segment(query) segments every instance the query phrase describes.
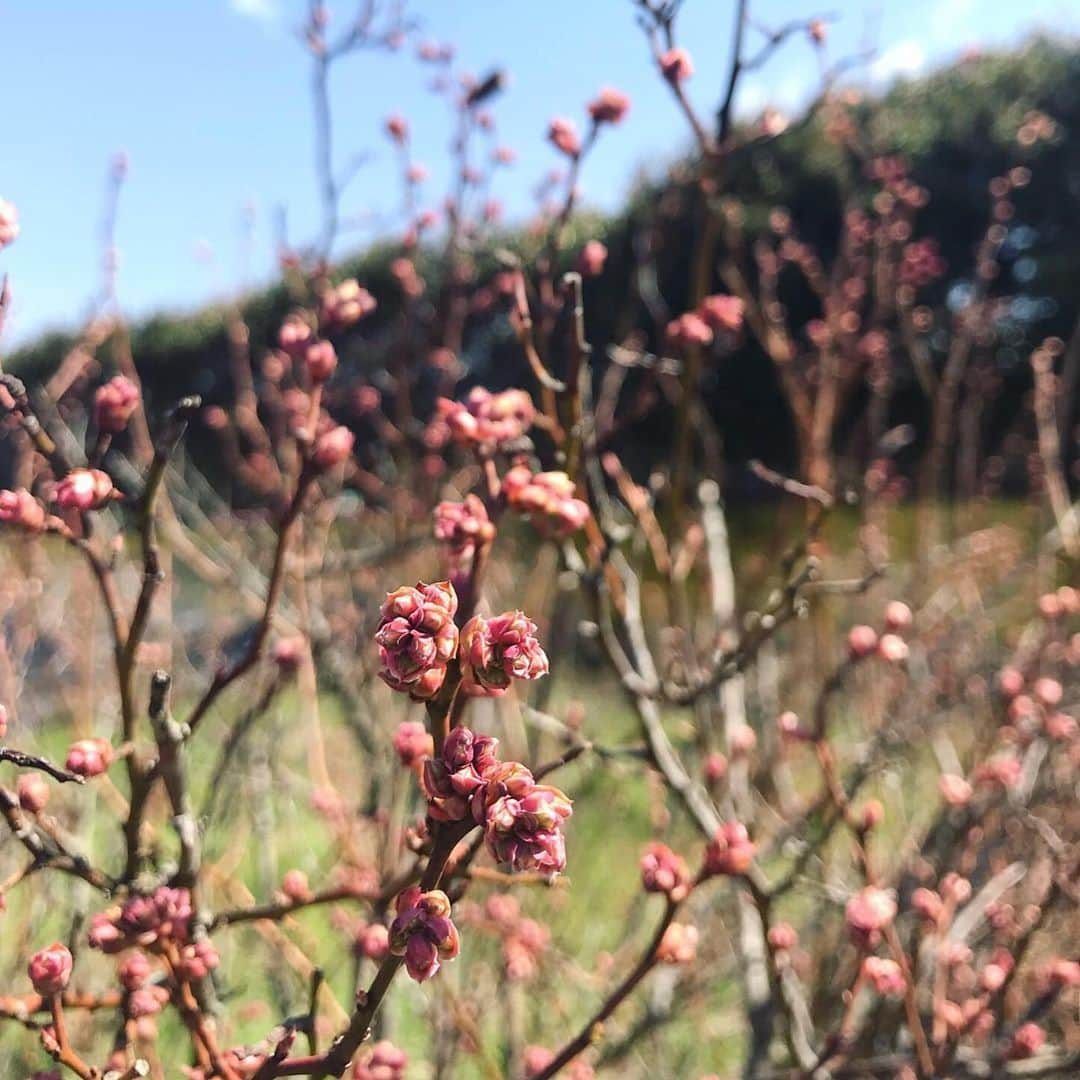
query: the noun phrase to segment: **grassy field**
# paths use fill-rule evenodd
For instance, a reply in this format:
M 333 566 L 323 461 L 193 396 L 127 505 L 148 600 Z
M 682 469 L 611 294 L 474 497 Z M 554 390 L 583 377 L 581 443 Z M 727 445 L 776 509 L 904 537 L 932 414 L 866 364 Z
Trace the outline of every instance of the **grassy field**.
M 647 940 L 663 905 L 639 891 L 638 857 L 645 842 L 661 836 L 695 862 L 702 844 L 678 808 L 666 804 L 639 758 L 585 756 L 559 772 L 557 781 L 576 801 L 568 833 L 568 871 L 555 887 L 513 886 L 480 878 L 469 889 L 470 902 L 512 886 L 526 911 L 550 925 L 553 942 L 537 980 L 509 986 L 500 975 L 499 940 L 462 922 L 463 954 L 423 988 L 401 977 L 391 992 L 379 1029 L 421 1060 L 434 1061 L 459 1043 L 477 1051 L 445 1060 L 440 1075 L 468 1078 L 509 1075 L 523 1044 L 558 1045 L 574 1031 Z M 216 795 L 216 813 L 205 822 L 204 853 L 209 885 L 203 900 L 211 912 L 269 900 L 286 868 L 302 868 L 316 889 L 326 884 L 341 851 L 341 836 L 363 857 L 373 857 L 421 808 L 412 775 L 359 752 L 338 698 L 320 695 L 317 722 L 300 694 L 283 692 L 246 741 Z M 731 889 L 721 881 L 702 891 L 710 929 L 700 944 L 701 963 L 689 974 L 660 969 L 614 1019 L 594 1057 L 631 1076 L 668 1076 L 729 1075 L 737 1068 L 745 1035 L 733 962 Z M 322 1001 L 324 1044 L 374 969 L 351 953 L 351 933 L 366 906 L 344 903 L 305 910 L 276 925 L 247 923 L 215 931 L 223 962 L 216 977 L 228 1046 L 260 1039 L 273 1024 L 307 1009 L 311 961 L 323 970 L 330 993 Z M 0 942 L 0 969 L 16 993 L 29 989 L 22 970 L 29 952 L 55 938 L 85 942 L 85 920 L 101 909 L 102 899 L 82 882 L 57 874 L 40 874 L 10 892 Z M 11 744 L 63 759 L 73 728 L 108 732 L 116 708 L 107 684 L 85 686 L 78 658 L 38 655 L 22 674 L 21 699 L 32 700 L 40 682 L 57 686 L 47 716 L 42 705 L 19 707 L 27 727 L 12 729 Z M 562 716 L 571 700 L 585 705 L 585 735 L 605 747 L 639 745 L 637 718 L 621 690 L 584 647 L 553 659 L 555 684 L 548 711 Z M 48 811 L 58 832 L 95 863 L 114 864 L 123 790 L 122 770 L 114 766 L 110 780 L 55 791 Z M 734 516 L 730 526 L 748 603 L 763 595 L 786 525 L 771 507 Z M 915 769 L 899 787 L 900 771 L 886 770 L 870 785 L 901 812 L 888 822 L 897 840 L 933 810 L 936 769 L 928 745 L 908 748 Z M 864 598 L 822 605 L 837 640 L 858 611 L 875 609 L 910 586 L 912 570 L 903 560 L 916 527 L 909 511 L 896 514 L 895 571 Z M 204 805 L 210 776 L 232 718 L 252 701 L 253 689 L 241 686 L 224 698 L 211 725 L 193 742 L 190 760 L 196 806 Z M 513 701 L 500 709 L 477 705 L 470 723 L 494 732 L 537 765 L 559 753 L 555 738 L 528 731 Z M 47 1062 L 32 1035 L 12 1020 L 0 1027 L 3 1076 L 27 1075 Z M 67 597 L 62 612 L 42 607 L 54 632 L 86 608 L 80 569 L 71 569 L 72 581 L 45 588 L 50 605 Z M 1007 523 L 1028 533 L 1038 524 L 1021 508 L 984 505 L 967 510 L 965 525 Z M 805 659 L 785 674 L 782 690 L 795 708 L 805 707 L 821 676 Z M 81 947 L 75 983 L 82 990 L 110 986 L 114 963 Z M 839 905 L 818 883 L 793 893 L 778 916 L 800 922 L 810 910 Z M 187 1038 L 171 1009 L 161 1023 L 167 1077 L 179 1076 Z M 376 823 L 361 818 L 373 772 L 393 774 L 387 818 Z M 106 1052 L 115 1020 L 108 1015 L 73 1020 L 76 1042 Z M 388 739 L 410 706 L 381 692 L 373 698 L 377 729 Z M 311 803 L 328 782 L 342 798 L 347 825 L 336 832 Z M 674 997 L 676 1018 L 657 1026 L 626 1051 L 621 1038 L 642 1018 L 665 1015 Z M 851 551 L 855 517 L 839 515 L 825 540 L 833 551 Z M 175 855 L 164 803 L 151 806 L 163 864 Z M 691 713 L 670 712 L 666 726 L 676 744 L 690 745 L 695 737 Z M 178 628 L 198 623 L 191 591 L 181 581 L 174 616 Z M 5 834 L 0 859 L 5 876 L 26 862 L 21 846 Z M 857 737 L 863 719 L 840 708 L 836 729 Z M 105 648 L 87 639 L 89 671 L 106 670 Z M 751 718 L 759 730 L 770 721 L 750 684 Z M 793 649 L 806 629 L 796 625 L 779 636 L 779 651 Z M 27 569 L 22 555 L 10 555 L 8 575 Z M 498 592 L 513 593 L 513 573 L 493 583 Z M 428 1066 L 417 1066 L 409 1076 L 426 1077 Z

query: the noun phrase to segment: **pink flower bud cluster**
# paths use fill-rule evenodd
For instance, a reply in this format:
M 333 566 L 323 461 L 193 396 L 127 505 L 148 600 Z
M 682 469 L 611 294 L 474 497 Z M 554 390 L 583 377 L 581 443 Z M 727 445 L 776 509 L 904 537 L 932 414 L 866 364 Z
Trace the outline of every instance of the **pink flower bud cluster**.
M 420 763 L 433 754 L 433 739 L 423 723 L 418 721 L 404 721 L 399 726 L 393 737 L 394 748 L 402 765 L 410 768 Z
M 532 473 L 526 465 L 517 465 L 508 470 L 502 482 L 502 492 L 508 506 L 516 512 L 529 516 L 533 525 L 541 535 L 559 539 L 570 536 L 584 526 L 590 514 L 588 504 L 575 497 L 576 487 L 566 473 L 557 471 Z
M 753 862 L 757 849 L 756 844 L 751 841 L 746 826 L 737 821 L 731 821 L 720 826 L 708 844 L 705 853 L 704 870 L 706 874 L 734 876 L 745 874 Z
M 357 954 L 380 963 L 389 952 L 389 932 L 387 927 L 381 923 L 363 924 L 356 929 L 354 936 L 354 947 Z
M 94 401 L 94 409 L 95 421 L 99 430 L 103 432 L 116 433 L 123 431 L 137 408 L 140 398 L 139 389 L 128 379 L 122 375 L 117 375 L 96 390 Z
M 185 945 L 181 950 L 177 971 L 180 976 L 189 981 L 195 981 L 208 977 L 210 972 L 218 967 L 220 963 L 220 957 L 212 943 L 207 938 L 196 942 Z
M 694 73 L 694 66 L 690 53 L 684 48 L 674 47 L 662 54 L 659 59 L 659 65 L 664 78 L 673 83 L 681 83 L 692 77 Z
M 294 312 L 287 315 L 279 329 L 278 340 L 280 348 L 292 358 L 297 361 L 303 357 L 308 345 L 314 338 L 314 331 L 308 318 L 303 312 Z
M 588 111 L 594 123 L 598 125 L 605 123 L 616 124 L 620 122 L 629 110 L 631 102 L 629 96 L 622 92 L 606 86 L 588 106 Z
M 0 197 L 0 250 L 14 242 L 19 235 L 20 229 L 17 208 L 9 201 Z
M 745 304 L 740 298 L 725 294 L 714 294 L 703 298 L 696 312 L 709 328 L 715 333 L 725 332 L 729 334 L 737 334 L 743 326 Z
M 0 523 L 9 524 L 37 533 L 45 526 L 45 510 L 29 491 L 23 488 L 13 490 L 0 490 Z
M 608 249 L 603 243 L 597 240 L 589 240 L 582 248 L 577 261 L 577 267 L 583 278 L 596 277 L 602 273 L 608 256 Z
M 329 470 L 342 464 L 350 458 L 356 437 L 349 429 L 341 425 L 329 427 L 318 435 L 313 445 L 311 453 L 311 464 L 320 472 Z
M 463 502 L 442 501 L 436 507 L 434 513 L 434 532 L 436 539 L 447 545 L 451 556 L 452 566 L 456 569 L 471 560 L 476 548 L 491 543 L 495 534 L 495 528 L 481 499 L 474 494 L 468 494 Z
M 60 994 L 68 986 L 73 966 L 73 956 L 66 947 L 58 942 L 35 953 L 30 959 L 27 970 L 35 991 L 44 997 Z
M 640 861 L 642 884 L 645 891 L 664 894 L 674 901 L 681 901 L 690 890 L 690 880 L 689 871 L 685 860 L 662 843 L 654 843 L 649 846 Z
M 514 389 L 494 394 L 481 387 L 475 387 L 467 396 L 463 403 L 440 397 L 436 404 L 435 420 L 446 425 L 455 441 L 464 446 L 501 447 L 520 439 L 533 424 L 536 413 L 532 399 L 526 391 Z
M 573 158 L 578 157 L 581 151 L 581 141 L 573 121 L 563 117 L 555 117 L 549 122 L 547 139 L 562 153 L 568 157 Z
M 44 777 L 34 771 L 20 775 L 17 785 L 17 792 L 19 803 L 22 809 L 29 813 L 39 813 L 45 809 L 51 794 L 49 783 Z
M 457 654 L 459 634 L 454 619 L 458 604 L 456 592 L 449 582 L 426 584 L 421 582 L 414 587 L 403 586 L 388 595 L 382 606 L 380 621 L 375 637 L 382 665 L 380 675 L 391 688 L 408 693 L 416 700 L 425 700 L 435 695 L 445 680 L 448 662 Z
M 113 750 L 111 744 L 103 738 L 90 738 L 76 741 L 69 749 L 66 761 L 66 767 L 69 771 L 86 778 L 93 778 L 106 772 L 113 760 Z
M 390 950 L 394 955 L 403 956 L 409 976 L 418 982 L 426 981 L 437 973 L 443 961 L 455 958 L 461 949 L 458 933 L 450 916 L 451 904 L 445 893 L 439 890 L 424 893 L 419 886 L 411 886 L 399 895 L 396 902 L 396 915 L 389 930 Z
M 518 870 L 534 870 L 550 876 L 560 872 L 566 867 L 565 844 L 561 825 L 572 813 L 572 803 L 558 788 L 536 784 L 530 771 L 518 763 L 505 763 L 494 769 L 472 801 L 474 819 L 484 824 L 485 841 L 489 851 L 496 860 Z
M 425 759 L 423 773 L 423 785 L 428 801 L 428 813 L 435 821 L 462 821 L 470 815 L 471 798 L 484 786 L 487 777 L 498 765 L 497 748 L 498 740 L 490 736 L 476 735 L 468 728 L 456 727 L 446 736 L 439 756 Z
M 902 996 L 906 987 L 906 982 L 901 968 L 896 962 L 890 959 L 873 956 L 868 956 L 863 960 L 862 971 L 863 975 L 877 993 L 883 996 Z
M 711 344 L 714 337 L 713 330 L 701 315 L 695 312 L 687 312 L 667 323 L 666 334 L 668 342 L 674 349 L 683 350 L 693 347 L 703 347 Z
M 387 1040 L 382 1040 L 375 1043 L 360 1056 L 352 1070 L 352 1080 L 405 1080 L 408 1061 L 406 1053 Z
M 71 471 L 57 483 L 52 497 L 60 508 L 85 512 L 99 508 L 117 495 L 110 477 L 101 470 L 80 468 Z
M 349 326 L 373 313 L 377 307 L 377 302 L 370 292 L 351 277 L 326 290 L 321 297 L 320 322 L 323 327 L 329 330 L 339 330 Z
M 501 696 L 506 692 L 512 679 L 531 681 L 546 675 L 549 669 L 548 658 L 536 638 L 536 625 L 519 610 L 488 618 L 478 615 L 470 619 L 461 630 L 459 654 L 462 691 L 473 696 Z
M 323 339 L 318 339 L 308 343 L 303 353 L 304 364 L 310 383 L 314 385 L 320 384 L 328 380 L 337 368 L 338 362 L 336 351 L 330 341 Z
M 918 288 L 930 284 L 943 276 L 949 265 L 941 255 L 936 240 L 929 238 L 909 242 L 903 249 L 899 270 L 900 280 L 905 284 Z
M 536 1045 L 526 1046 L 523 1055 L 522 1064 L 525 1080 L 530 1080 L 539 1075 L 553 1063 L 556 1056 L 554 1052 L 546 1047 Z M 570 1080 L 594 1080 L 595 1074 L 593 1067 L 579 1058 L 567 1065 L 566 1077 Z
M 133 946 L 154 949 L 165 943 L 187 945 L 192 913 L 190 895 L 187 889 L 161 886 L 151 894 L 133 896 L 119 906 L 92 917 L 88 938 L 90 945 L 108 954 L 116 953 Z
M 516 898 L 507 894 L 494 894 L 487 899 L 479 923 L 481 927 L 498 935 L 502 942 L 503 963 L 508 978 L 514 981 L 526 981 L 536 976 L 541 958 L 550 945 L 550 933 L 545 926 L 533 919 L 523 916 Z
M 880 938 L 881 931 L 889 925 L 896 916 L 897 908 L 896 901 L 891 893 L 875 886 L 867 886 L 849 900 L 845 913 L 846 924 L 850 937 L 855 944 L 863 948 L 872 948 Z
M 667 928 L 663 935 L 656 954 L 658 960 L 663 963 L 674 965 L 688 965 L 695 960 L 700 935 L 697 927 L 691 924 L 672 922 Z
M 565 842 L 560 826 L 572 813 L 572 803 L 560 789 L 536 783 L 530 770 L 518 762 L 499 762 L 495 738 L 475 735 L 467 728 L 457 727 L 446 738 L 440 755 L 425 762 L 423 781 L 431 818 L 438 821 L 460 821 L 470 817 L 484 827 L 486 845 L 495 859 L 518 870 L 535 870 L 553 876 L 565 868 Z

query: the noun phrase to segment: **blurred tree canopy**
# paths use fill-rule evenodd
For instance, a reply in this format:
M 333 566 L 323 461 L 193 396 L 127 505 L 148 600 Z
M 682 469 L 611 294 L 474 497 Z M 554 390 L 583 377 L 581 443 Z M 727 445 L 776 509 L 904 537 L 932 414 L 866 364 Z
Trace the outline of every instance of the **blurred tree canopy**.
M 1036 38 L 1014 52 L 970 56 L 926 77 L 900 82 L 879 98 L 865 97 L 852 110 L 874 154 L 904 154 L 913 179 L 929 190 L 932 199 L 919 216 L 915 235 L 935 237 L 949 269 L 926 302 L 947 306 L 972 280 L 974 249 L 987 224 L 990 180 L 1017 164 L 1031 167 L 1031 183 L 1018 194 L 994 290 L 1007 298 L 997 330 L 994 359 L 1000 378 L 991 426 L 1005 431 L 1020 413 L 1030 387 L 1029 348 L 1050 333 L 1069 339 L 1080 308 L 1080 138 L 1080 49 L 1075 42 Z M 639 181 L 622 212 L 609 218 L 579 212 L 571 226 L 566 264 L 585 240 L 600 237 L 610 250 L 605 273 L 586 285 L 586 321 L 598 367 L 602 367 L 607 347 L 635 328 L 653 326 L 647 347 L 656 346 L 657 321 L 642 298 L 641 245 L 648 244 L 650 278 L 672 315 L 687 307 L 692 232 L 697 228 L 696 193 L 686 162 L 674 162 L 662 180 Z M 845 206 L 871 196 L 870 184 L 855 158 L 825 137 L 825 112 L 816 108 L 775 139 L 751 142 L 733 155 L 727 170 L 727 193 L 743 204 L 748 235 L 766 228 L 770 210 L 788 208 L 800 238 L 813 246 L 827 263 L 839 239 Z M 133 326 L 130 343 L 151 404 L 197 391 L 211 404 L 231 398 L 225 307 L 210 307 L 190 316 L 156 316 Z M 710 373 L 705 394 L 731 460 L 761 457 L 783 468 L 793 461 L 784 404 L 770 365 L 751 341 Z M 364 371 L 376 386 L 386 379 L 384 358 L 400 330 L 398 289 L 389 269 L 400 248 L 384 242 L 340 263 L 335 277 L 355 276 L 377 296 L 380 309 L 351 332 L 339 347 L 343 369 Z M 530 384 L 506 315 L 488 312 L 471 316 L 462 357 L 469 383 Z M 291 305 L 285 281 L 239 300 L 257 360 Z M 8 367 L 26 379 L 38 379 L 56 367 L 77 338 L 53 333 L 9 356 Z M 671 417 L 661 410 L 635 434 L 627 457 L 639 472 L 666 454 Z M 1031 148 L 1018 144 L 1017 131 L 1033 109 L 1050 116 L 1057 126 L 1053 137 Z M 918 393 L 900 379 L 896 391 L 895 422 L 923 423 Z M 421 251 L 415 259 L 433 297 L 439 291 L 439 251 Z M 525 230 L 500 235 L 498 243 L 528 259 L 539 242 Z M 796 325 L 816 314 L 807 297 L 783 296 Z M 480 280 L 497 268 L 479 263 Z

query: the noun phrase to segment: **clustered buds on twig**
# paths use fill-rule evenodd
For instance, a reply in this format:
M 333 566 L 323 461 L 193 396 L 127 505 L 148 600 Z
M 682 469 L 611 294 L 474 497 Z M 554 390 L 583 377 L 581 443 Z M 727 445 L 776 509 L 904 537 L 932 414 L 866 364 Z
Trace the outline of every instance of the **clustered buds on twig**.
M 393 689 L 407 692 L 416 699 L 427 699 L 437 693 L 445 680 L 448 662 L 457 654 L 459 633 L 454 618 L 458 604 L 456 592 L 448 581 L 428 585 L 420 582 L 416 587 L 403 586 L 388 595 L 382 606 L 380 622 L 376 635 L 382 666 L 380 675 Z
M 417 886 L 412 886 L 401 893 L 396 902 L 396 916 L 389 930 L 390 951 L 395 955 L 404 957 L 408 975 L 418 982 L 426 981 L 438 972 L 442 961 L 455 958 L 461 950 L 458 933 L 450 916 L 451 904 L 445 893 L 439 890 L 424 892 Z
M 484 827 L 485 840 L 493 858 L 518 870 L 535 870 L 552 876 L 565 868 L 565 845 L 560 825 L 573 813 L 570 800 L 558 788 L 537 784 L 530 770 L 518 762 L 499 762 L 496 738 L 476 735 L 467 728 L 457 727 L 446 737 L 440 754 L 424 762 L 423 782 L 430 816 L 437 821 L 455 822 L 470 819 Z

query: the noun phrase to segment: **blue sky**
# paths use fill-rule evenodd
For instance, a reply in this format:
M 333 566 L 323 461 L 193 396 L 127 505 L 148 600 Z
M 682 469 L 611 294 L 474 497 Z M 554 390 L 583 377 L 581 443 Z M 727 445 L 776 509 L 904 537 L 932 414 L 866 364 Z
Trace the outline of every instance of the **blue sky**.
M 23 235 L 0 255 L 0 271 L 9 273 L 15 299 L 3 343 L 7 349 L 46 328 L 77 325 L 100 278 L 99 224 L 107 162 L 121 148 L 131 159 L 118 230 L 121 302 L 133 316 L 159 309 L 187 309 L 273 275 L 274 207 L 287 206 L 292 237 L 310 241 L 317 225 L 307 59 L 293 33 L 306 5 L 293 0 L 0 0 L 4 46 L 0 77 L 4 116 L 0 141 L 0 195 L 19 206 Z M 509 69 L 511 83 L 494 108 L 501 141 L 518 150 L 518 163 L 500 173 L 495 190 L 513 219 L 528 214 L 535 184 L 559 161 L 543 138 L 548 119 L 557 113 L 581 119 L 584 103 L 604 84 L 630 92 L 634 106 L 623 125 L 607 134 L 584 171 L 583 196 L 593 206 L 615 207 L 642 169 L 655 169 L 687 145 L 684 127 L 650 65 L 645 39 L 634 23 L 632 0 L 410 0 L 425 38 L 457 45 L 460 67 L 481 74 L 498 64 Z M 770 27 L 823 11 L 835 15 L 829 46 L 834 55 L 849 54 L 871 39 L 879 54 L 859 79 L 880 85 L 938 64 L 966 48 L 1009 44 L 1037 26 L 1068 34 L 1080 31 L 1080 17 L 1072 0 L 829 0 L 754 0 L 755 17 Z M 393 156 L 380 127 L 392 110 L 408 116 L 415 132 L 415 154 L 431 171 L 426 200 L 434 206 L 446 188 L 447 106 L 427 89 L 432 69 L 415 62 L 410 48 L 395 56 L 357 53 L 335 68 L 336 135 L 341 165 L 361 150 L 373 153 L 343 201 L 347 215 L 388 226 L 400 199 Z M 734 0 L 685 0 L 681 36 L 698 65 L 690 93 L 705 113 L 716 105 L 727 57 Z M 816 60 L 807 42 L 792 41 L 742 86 L 741 112 L 757 112 L 766 102 L 793 109 L 815 86 Z M 255 221 L 249 256 L 240 241 L 246 207 Z M 339 250 L 360 246 L 378 226 L 370 225 L 351 234 Z M 333 0 L 330 11 L 344 20 L 359 0 Z

